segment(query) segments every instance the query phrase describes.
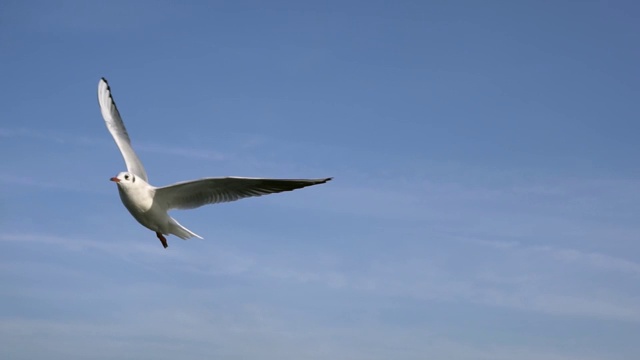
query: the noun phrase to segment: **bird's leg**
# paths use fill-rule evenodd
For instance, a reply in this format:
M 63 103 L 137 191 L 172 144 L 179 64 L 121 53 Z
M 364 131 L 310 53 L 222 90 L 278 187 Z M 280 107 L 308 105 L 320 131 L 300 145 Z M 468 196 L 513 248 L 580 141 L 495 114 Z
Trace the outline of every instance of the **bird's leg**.
M 167 248 L 168 246 L 166 238 L 160 232 L 156 232 L 156 234 L 158 238 L 161 242 L 164 248 Z

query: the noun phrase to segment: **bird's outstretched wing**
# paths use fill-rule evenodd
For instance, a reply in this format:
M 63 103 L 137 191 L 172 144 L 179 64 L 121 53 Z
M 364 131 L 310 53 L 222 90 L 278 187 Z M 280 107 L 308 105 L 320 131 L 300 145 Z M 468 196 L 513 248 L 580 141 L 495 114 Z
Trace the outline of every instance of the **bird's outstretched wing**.
M 313 179 L 274 179 L 231 177 L 208 178 L 192 181 L 178 183 L 164 187 L 156 188 L 154 202 L 158 201 L 168 209 L 191 209 L 210 204 L 233 201 L 248 197 L 259 196 L 298 189 L 309 186 L 325 183 L 333 178 Z
M 141 162 L 131 146 L 130 139 L 118 110 L 112 96 L 110 88 L 105 78 L 101 78 L 98 87 L 98 99 L 102 115 L 108 129 L 115 141 L 125 161 L 128 172 L 132 173 L 141 178 L 146 182 L 148 182 L 147 174 Z

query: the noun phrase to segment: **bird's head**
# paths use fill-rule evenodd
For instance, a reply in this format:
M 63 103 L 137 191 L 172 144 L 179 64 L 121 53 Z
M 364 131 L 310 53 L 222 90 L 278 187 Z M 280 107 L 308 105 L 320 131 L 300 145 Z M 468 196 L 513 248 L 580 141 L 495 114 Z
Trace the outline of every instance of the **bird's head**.
M 126 187 L 129 186 L 136 184 L 137 179 L 135 175 L 131 173 L 127 172 L 122 172 L 117 175 L 117 176 L 110 178 L 111 181 L 115 182 L 120 186 Z M 142 179 L 138 179 L 139 181 Z

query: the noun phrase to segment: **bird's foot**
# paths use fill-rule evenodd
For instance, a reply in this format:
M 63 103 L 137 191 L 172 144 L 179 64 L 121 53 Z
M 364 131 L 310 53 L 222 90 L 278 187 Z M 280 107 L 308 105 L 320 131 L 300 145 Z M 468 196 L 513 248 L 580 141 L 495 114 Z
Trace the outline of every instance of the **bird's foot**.
M 164 248 L 167 248 L 168 246 L 166 238 L 160 232 L 156 232 L 156 234 L 158 238 L 161 242 Z

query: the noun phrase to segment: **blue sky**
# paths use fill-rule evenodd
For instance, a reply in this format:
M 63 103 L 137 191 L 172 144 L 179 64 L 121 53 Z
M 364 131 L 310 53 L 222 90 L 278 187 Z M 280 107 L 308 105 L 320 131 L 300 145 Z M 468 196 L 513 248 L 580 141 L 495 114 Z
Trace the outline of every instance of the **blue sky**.
M 2 107 L 0 130 L 0 357 L 14 359 L 480 359 L 635 360 L 640 356 L 640 201 L 639 88 L 638 3 L 631 1 L 402 1 L 271 2 L 67 1 L 4 1 L 0 6 L 0 96 Z M 171 214 L 206 240 L 183 241 L 170 236 L 167 250 L 128 214 L 109 179 L 125 167 L 100 115 L 96 98 L 98 78 L 107 77 L 132 139 L 154 186 L 207 176 L 302 177 L 336 177 L 331 183 L 297 191 Z

